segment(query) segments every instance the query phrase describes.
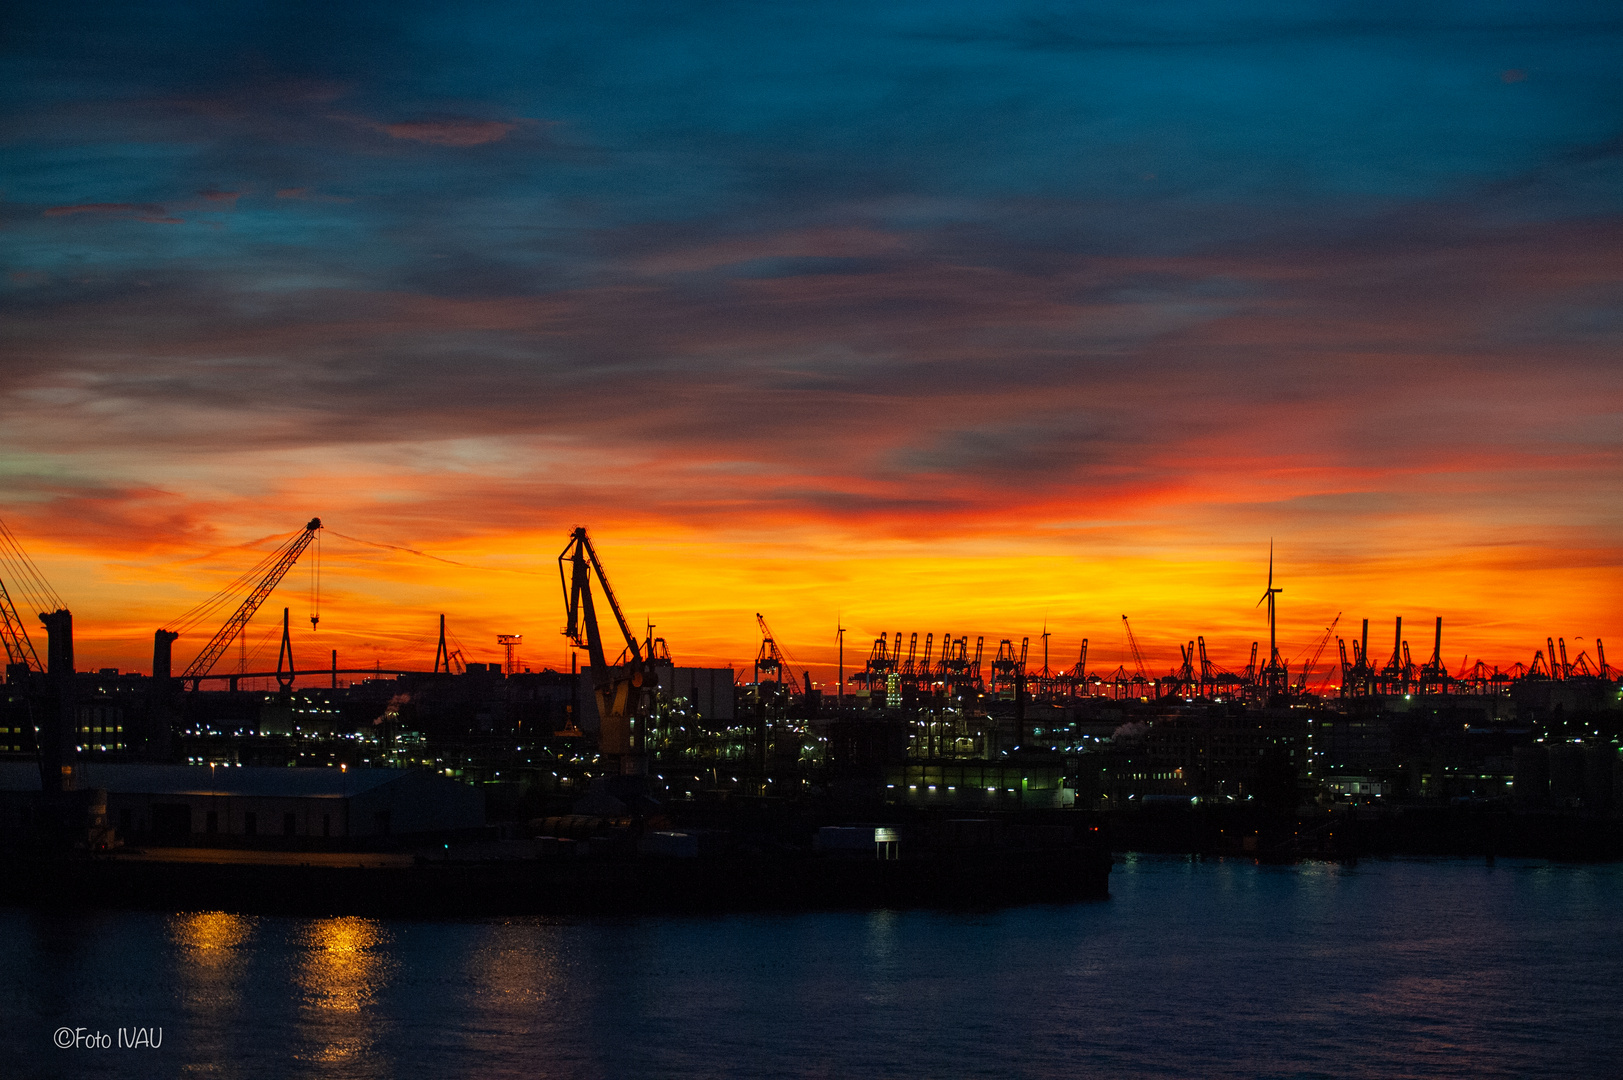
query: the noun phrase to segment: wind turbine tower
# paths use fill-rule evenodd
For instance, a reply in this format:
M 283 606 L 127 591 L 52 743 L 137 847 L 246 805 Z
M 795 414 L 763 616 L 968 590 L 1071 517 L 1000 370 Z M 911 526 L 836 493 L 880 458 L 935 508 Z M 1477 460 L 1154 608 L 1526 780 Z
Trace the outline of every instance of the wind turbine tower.
M 1268 697 L 1288 691 L 1288 672 L 1285 664 L 1281 661 L 1277 646 L 1277 613 L 1276 596 L 1284 590 L 1273 586 L 1273 542 L 1270 540 L 1268 583 L 1264 593 L 1257 606 L 1267 602 L 1270 634 L 1270 647 L 1269 660 L 1258 678 Z

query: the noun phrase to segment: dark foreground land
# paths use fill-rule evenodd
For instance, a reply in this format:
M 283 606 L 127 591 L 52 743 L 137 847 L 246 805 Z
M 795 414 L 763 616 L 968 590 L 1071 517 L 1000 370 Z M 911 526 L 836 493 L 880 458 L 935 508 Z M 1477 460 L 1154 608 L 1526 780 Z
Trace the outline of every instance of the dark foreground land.
M 1242 855 L 1273 862 L 1306 859 L 1350 860 L 1365 856 L 1399 855 L 1539 858 L 1578 862 L 1623 860 L 1623 820 L 1614 815 L 1548 811 L 1520 811 L 1497 805 L 1459 804 L 1368 808 L 1304 809 L 1283 812 L 1243 807 L 1150 806 L 1109 815 L 1106 827 L 1114 850 L 1167 854 Z
M 1623 822 L 1610 815 L 1519 811 L 1480 805 L 1285 811 L 1245 807 L 1182 807 L 1174 804 L 1103 815 L 1061 813 L 992 822 L 921 818 L 893 823 L 897 849 L 820 850 L 806 844 L 740 843 L 732 832 L 689 828 L 694 843 L 679 854 L 660 853 L 652 835 L 584 817 L 547 818 L 540 835 L 506 840 L 462 840 L 381 851 L 284 850 L 159 847 L 57 852 L 18 847 L 1 853 L 0 903 L 51 909 L 221 910 L 248 914 L 410 916 L 636 914 L 934 907 L 984 909 L 1016 904 L 1097 899 L 1107 896 L 1113 851 L 1228 856 L 1275 862 L 1407 855 L 1530 858 L 1575 862 L 1623 860 Z
M 422 860 L 406 865 L 334 865 L 290 855 L 275 862 L 203 861 L 155 852 L 133 857 L 29 859 L 13 863 L 0 902 L 56 908 L 94 906 L 167 910 L 217 910 L 265 914 L 427 916 L 697 912 L 902 907 L 991 907 L 1014 903 L 1102 898 L 1106 893 L 1110 855 L 1079 848 L 1063 852 L 992 852 L 958 859 L 878 861 L 804 856 L 597 859 L 591 858 L 497 859 L 468 862 Z
M 697 912 L 935 907 L 970 908 L 1105 898 L 1112 857 L 1103 833 L 1089 818 L 960 822 L 922 818 L 883 829 L 888 844 L 875 845 L 873 826 L 836 830 L 859 843 L 831 848 L 805 828 L 788 843 L 779 830 L 655 830 L 578 815 L 533 821 L 535 834 L 503 840 L 461 839 L 392 851 L 251 850 L 191 847 L 118 849 L 102 852 L 12 849 L 0 882 L 0 903 L 56 908 L 107 907 L 161 910 L 218 910 L 257 914 L 409 916 Z

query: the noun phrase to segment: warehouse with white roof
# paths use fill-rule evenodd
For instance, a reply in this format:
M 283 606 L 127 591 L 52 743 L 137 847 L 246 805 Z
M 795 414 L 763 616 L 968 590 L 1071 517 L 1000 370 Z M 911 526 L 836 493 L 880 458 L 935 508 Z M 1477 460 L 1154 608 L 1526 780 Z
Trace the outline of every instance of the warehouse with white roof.
M 316 838 L 332 840 L 448 833 L 480 828 L 485 824 L 484 796 L 477 788 L 426 770 L 247 767 L 113 763 L 80 763 L 77 786 L 107 791 L 107 821 L 121 839 L 150 842 L 206 843 L 211 835 L 239 843 L 259 838 Z M 0 762 L 0 834 L 27 830 L 40 789 L 39 768 L 32 762 Z

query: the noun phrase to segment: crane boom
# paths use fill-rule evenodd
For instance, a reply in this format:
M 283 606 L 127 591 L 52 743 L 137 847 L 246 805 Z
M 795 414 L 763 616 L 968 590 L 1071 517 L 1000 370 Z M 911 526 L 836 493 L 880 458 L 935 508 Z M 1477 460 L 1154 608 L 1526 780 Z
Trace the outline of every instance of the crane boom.
M 1305 692 L 1311 673 L 1317 666 L 1339 622 L 1340 614 L 1339 611 L 1318 642 L 1311 658 L 1306 665 L 1300 669 L 1296 691 L 1299 695 Z
M 320 518 L 312 518 L 298 535 L 288 541 L 268 571 L 233 614 L 182 674 L 182 679 L 198 679 L 206 675 L 295 563 L 323 526 Z
M 1129 643 L 1132 656 L 1135 662 L 1136 672 L 1141 678 L 1145 676 L 1144 662 L 1135 637 L 1131 629 L 1128 617 L 1124 614 L 1122 618 L 1125 632 Z
M 14 578 L 12 584 L 23 598 L 24 604 L 42 612 L 66 609 L 66 605 L 46 580 L 11 531 L 0 520 L 0 566 Z M 4 580 L 0 578 L 0 644 L 5 650 L 7 667 L 13 671 L 19 668 L 35 674 L 45 674 L 48 665 L 41 662 L 27 631 L 27 623 L 19 614 Z
M 8 666 L 21 665 L 33 673 L 42 673 L 44 669 L 27 634 L 26 626 L 18 614 L 4 583 L 0 579 L 0 638 L 5 650 Z

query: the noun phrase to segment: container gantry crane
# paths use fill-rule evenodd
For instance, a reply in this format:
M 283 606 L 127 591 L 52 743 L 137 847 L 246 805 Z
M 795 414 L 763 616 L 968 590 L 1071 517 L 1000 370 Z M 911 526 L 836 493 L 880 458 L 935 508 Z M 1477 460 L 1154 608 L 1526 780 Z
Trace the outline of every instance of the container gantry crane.
M 650 663 L 625 617 L 584 527 L 576 528 L 558 560 L 566 607 L 567 625 L 563 633 L 575 646 L 587 648 L 600 722 L 599 751 L 623 775 L 640 775 L 647 770 L 642 745 L 651 691 L 648 685 Z M 596 615 L 591 586 L 594 573 L 626 643 L 615 664 L 608 663 Z
M 1087 675 L 1086 664 L 1089 639 L 1084 638 L 1081 643 L 1078 661 L 1066 676 L 1070 684 L 1072 696 L 1082 696 L 1086 694 Z

